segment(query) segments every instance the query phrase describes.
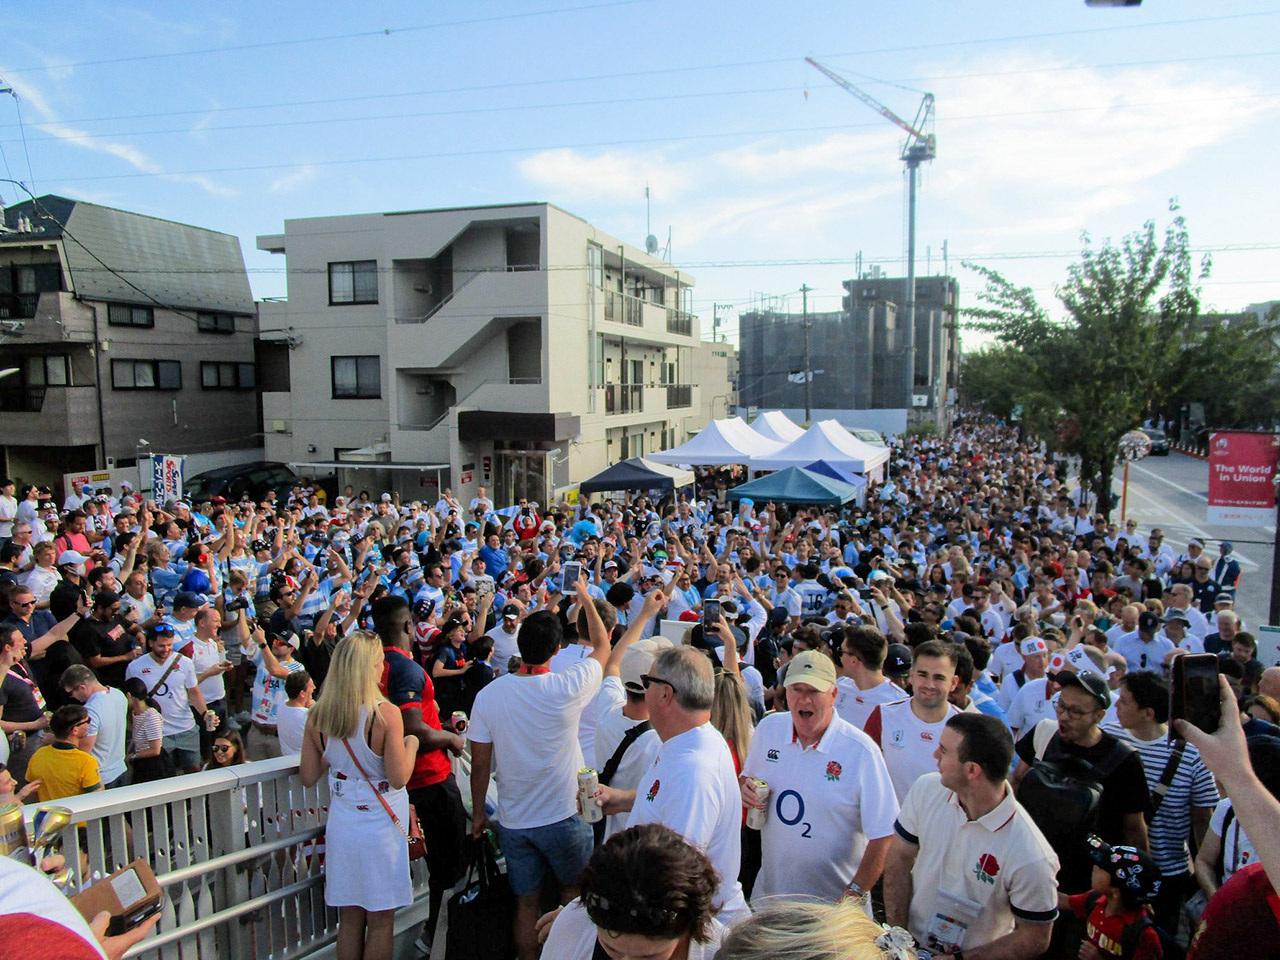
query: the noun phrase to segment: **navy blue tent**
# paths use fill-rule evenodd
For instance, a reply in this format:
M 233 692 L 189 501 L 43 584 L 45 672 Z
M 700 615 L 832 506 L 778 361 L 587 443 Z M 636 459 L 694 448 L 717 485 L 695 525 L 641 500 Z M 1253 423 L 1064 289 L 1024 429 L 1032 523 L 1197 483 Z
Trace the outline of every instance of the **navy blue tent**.
M 658 463 L 639 457 L 635 457 L 616 463 L 579 485 L 579 492 L 584 495 L 605 491 L 636 490 L 656 490 L 668 493 L 694 482 L 694 476 L 691 471 Z
M 727 491 L 726 495 L 729 500 L 751 499 L 757 502 L 780 502 L 798 504 L 842 504 L 855 500 L 861 491 L 859 487 L 807 469 L 793 466 L 743 484 Z
M 865 477 L 843 468 L 831 464 L 826 461 L 819 460 L 805 466 L 804 469 L 857 486 L 866 486 L 866 481 Z

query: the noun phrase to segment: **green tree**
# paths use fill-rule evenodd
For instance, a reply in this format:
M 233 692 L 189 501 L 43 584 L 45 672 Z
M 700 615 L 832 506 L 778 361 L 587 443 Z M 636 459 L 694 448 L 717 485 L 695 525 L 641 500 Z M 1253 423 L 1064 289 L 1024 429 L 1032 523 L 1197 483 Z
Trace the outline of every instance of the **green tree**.
M 1171 203 L 1173 217 L 1159 240 L 1153 220 L 1115 245 L 1109 239 L 1096 247 L 1086 234 L 1080 260 L 1068 268 L 1066 281 L 1055 290 L 1064 315 L 1053 319 L 1028 287 L 1020 287 L 991 269 L 967 264 L 983 276 L 987 285 L 979 297 L 980 306 L 964 311 L 971 327 L 994 335 L 1000 343 L 1021 353 L 1022 373 L 1011 392 L 1023 406 L 1025 425 L 1059 451 L 1081 457 L 1081 484 L 1090 487 L 1103 511 L 1109 510 L 1111 485 L 1120 436 L 1139 425 L 1155 397 L 1177 393 L 1180 353 L 1198 321 L 1199 295 L 1185 222 Z

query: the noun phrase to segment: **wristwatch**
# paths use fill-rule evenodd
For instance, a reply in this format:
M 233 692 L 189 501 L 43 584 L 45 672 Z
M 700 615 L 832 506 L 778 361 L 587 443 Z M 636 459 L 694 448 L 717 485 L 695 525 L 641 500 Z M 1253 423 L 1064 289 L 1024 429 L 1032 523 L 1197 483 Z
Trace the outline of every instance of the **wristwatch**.
M 861 899 L 866 896 L 866 892 L 855 880 L 851 880 L 847 886 L 847 888 L 856 898 Z

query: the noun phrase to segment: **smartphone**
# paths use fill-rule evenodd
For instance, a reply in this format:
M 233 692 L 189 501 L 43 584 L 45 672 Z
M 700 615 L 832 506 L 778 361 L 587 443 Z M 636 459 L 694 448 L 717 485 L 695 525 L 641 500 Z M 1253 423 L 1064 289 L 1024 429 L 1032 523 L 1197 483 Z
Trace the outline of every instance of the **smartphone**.
M 703 606 L 703 619 L 702 623 L 704 632 L 710 629 L 718 629 L 720 620 L 722 615 L 721 605 L 721 601 L 716 599 L 709 599 L 704 601 Z
M 121 915 L 113 915 L 108 922 L 107 936 L 120 936 L 142 923 L 162 910 L 163 906 L 163 900 L 145 902 Z
M 562 592 L 568 594 L 581 577 L 582 569 L 582 564 L 578 561 L 568 561 L 563 564 L 562 571 Z
M 1216 732 L 1221 722 L 1219 679 L 1219 660 L 1215 654 L 1184 654 L 1173 659 L 1170 693 L 1170 712 L 1169 737 L 1170 741 L 1178 738 L 1172 720 L 1183 719 L 1200 729 L 1210 733 Z

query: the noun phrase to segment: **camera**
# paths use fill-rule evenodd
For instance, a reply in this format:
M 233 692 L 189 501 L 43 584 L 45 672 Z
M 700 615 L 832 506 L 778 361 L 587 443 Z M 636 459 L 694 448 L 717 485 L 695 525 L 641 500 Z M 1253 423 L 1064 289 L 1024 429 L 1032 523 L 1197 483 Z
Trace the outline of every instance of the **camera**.
M 247 609 L 249 605 L 249 597 L 242 595 L 226 601 L 224 605 L 224 610 L 228 613 Z

